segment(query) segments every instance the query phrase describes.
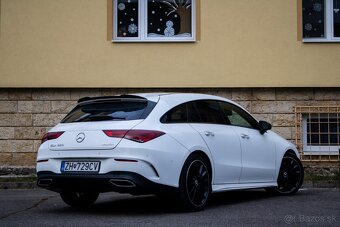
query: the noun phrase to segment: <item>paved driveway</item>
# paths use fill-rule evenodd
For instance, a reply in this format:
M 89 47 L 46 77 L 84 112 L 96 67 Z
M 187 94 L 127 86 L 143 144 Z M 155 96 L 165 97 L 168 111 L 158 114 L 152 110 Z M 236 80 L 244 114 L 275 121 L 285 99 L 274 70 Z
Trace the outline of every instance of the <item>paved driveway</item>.
M 243 226 L 249 225 L 266 226 L 303 226 L 307 225 L 324 226 L 340 226 L 340 189 L 304 189 L 294 196 L 282 197 L 270 196 L 263 190 L 228 192 L 214 195 L 209 205 L 204 211 L 191 213 L 180 213 L 170 201 L 153 196 L 142 196 L 136 197 L 114 193 L 102 194 L 93 207 L 87 210 L 75 210 L 65 205 L 56 193 L 38 189 L 36 190 L 0 190 L 0 226 L 133 226 L 137 225 L 144 226 Z

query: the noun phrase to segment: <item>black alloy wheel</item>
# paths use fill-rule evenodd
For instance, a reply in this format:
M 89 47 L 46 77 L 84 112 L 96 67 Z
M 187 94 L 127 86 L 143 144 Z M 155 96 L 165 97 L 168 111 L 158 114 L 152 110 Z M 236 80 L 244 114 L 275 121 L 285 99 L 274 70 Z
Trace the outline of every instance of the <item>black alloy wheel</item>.
M 185 163 L 181 174 L 179 191 L 179 197 L 181 206 L 186 210 L 193 211 L 198 211 L 203 209 L 207 203 L 210 194 L 211 188 L 211 181 L 207 163 L 201 156 L 197 155 L 191 155 Z
M 299 190 L 302 185 L 304 176 L 304 170 L 301 162 L 298 157 L 292 154 L 288 154 L 283 157 L 277 181 L 278 186 L 273 188 L 271 188 L 268 190 L 277 193 L 275 194 L 286 195 L 290 195 L 295 193 Z

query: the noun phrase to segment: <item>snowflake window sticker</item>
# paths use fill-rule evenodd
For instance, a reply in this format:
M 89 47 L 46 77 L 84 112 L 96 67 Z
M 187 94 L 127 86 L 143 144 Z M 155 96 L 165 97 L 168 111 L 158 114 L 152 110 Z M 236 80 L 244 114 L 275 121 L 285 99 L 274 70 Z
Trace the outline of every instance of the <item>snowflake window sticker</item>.
M 319 3 L 317 2 L 313 4 L 313 10 L 317 12 L 321 12 L 322 10 L 322 5 Z
M 134 24 L 130 24 L 128 28 L 129 33 L 133 34 L 137 33 L 138 29 L 138 27 Z

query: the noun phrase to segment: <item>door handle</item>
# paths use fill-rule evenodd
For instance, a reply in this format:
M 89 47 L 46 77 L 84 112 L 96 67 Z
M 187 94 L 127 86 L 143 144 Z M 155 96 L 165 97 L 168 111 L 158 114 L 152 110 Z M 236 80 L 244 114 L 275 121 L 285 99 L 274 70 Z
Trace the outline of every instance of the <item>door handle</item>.
M 204 134 L 207 136 L 214 136 L 214 133 L 209 131 L 205 131 Z
M 249 136 L 245 134 L 241 134 L 241 138 L 244 139 L 250 139 L 250 137 Z

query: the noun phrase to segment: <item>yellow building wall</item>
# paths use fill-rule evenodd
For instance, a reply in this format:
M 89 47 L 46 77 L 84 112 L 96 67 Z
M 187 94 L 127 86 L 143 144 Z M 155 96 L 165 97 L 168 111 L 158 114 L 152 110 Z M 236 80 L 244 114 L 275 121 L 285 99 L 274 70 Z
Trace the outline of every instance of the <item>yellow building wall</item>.
M 1 0 L 0 27 L 0 87 L 204 87 L 340 87 L 340 43 L 313 43 L 305 44 L 298 40 L 297 11 L 297 0 L 201 0 L 201 40 L 195 43 L 114 43 L 107 41 L 107 0 Z

